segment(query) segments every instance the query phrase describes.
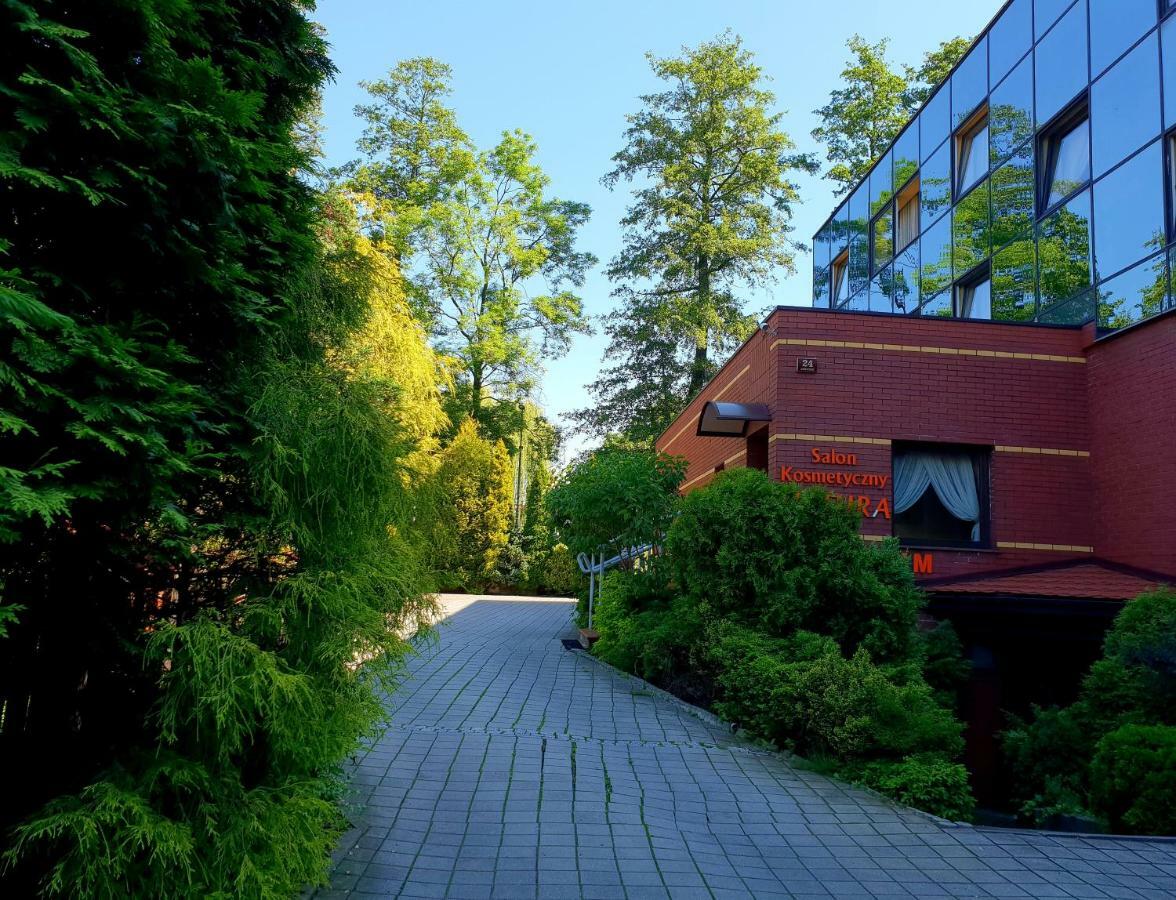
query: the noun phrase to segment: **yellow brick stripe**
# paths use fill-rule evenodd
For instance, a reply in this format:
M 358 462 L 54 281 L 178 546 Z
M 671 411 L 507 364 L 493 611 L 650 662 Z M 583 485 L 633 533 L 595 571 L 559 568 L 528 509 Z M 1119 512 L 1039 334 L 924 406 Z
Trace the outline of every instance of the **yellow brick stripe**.
M 782 338 L 772 343 L 772 350 L 781 345 L 792 346 L 875 350 L 887 352 L 920 353 L 982 358 L 1016 359 L 1084 364 L 1088 361 L 1085 357 L 964 348 L 830 340 L 820 340 L 789 338 Z
M 883 446 L 888 446 L 892 443 L 890 439 L 868 437 L 807 434 L 791 434 L 782 433 L 772 435 L 769 440 L 770 443 L 779 440 L 825 443 L 837 443 L 860 444 Z
M 1088 458 L 1091 452 L 1082 450 L 1025 447 L 996 445 L 995 451 L 1005 453 L 1039 455 L 1062 456 Z
M 1014 549 L 1081 553 L 1093 553 L 1095 548 L 1088 546 L 1022 542 L 998 542 L 996 545 L 998 549 Z
M 721 390 L 712 398 L 707 402 L 712 402 L 717 401 L 731 389 L 750 369 L 750 364 L 738 372 L 725 387 Z M 668 449 L 681 435 L 693 425 L 697 425 L 695 421 L 687 421 L 670 439 L 662 448 L 663 451 Z

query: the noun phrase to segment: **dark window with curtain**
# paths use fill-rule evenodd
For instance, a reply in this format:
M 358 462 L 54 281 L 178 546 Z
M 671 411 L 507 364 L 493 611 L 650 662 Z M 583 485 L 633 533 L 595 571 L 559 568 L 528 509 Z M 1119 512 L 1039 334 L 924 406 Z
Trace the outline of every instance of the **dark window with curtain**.
M 963 448 L 952 445 L 912 444 L 895 446 L 892 461 L 894 494 L 893 531 L 904 543 L 952 546 L 984 546 L 991 542 L 987 533 L 989 504 L 987 467 L 989 451 L 976 448 Z

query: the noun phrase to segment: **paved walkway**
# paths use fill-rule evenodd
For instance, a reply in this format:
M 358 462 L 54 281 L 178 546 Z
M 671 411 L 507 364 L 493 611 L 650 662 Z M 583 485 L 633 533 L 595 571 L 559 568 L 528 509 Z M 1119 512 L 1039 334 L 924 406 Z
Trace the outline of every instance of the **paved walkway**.
M 828 778 L 791 767 L 783 756 L 746 744 L 684 706 L 561 645 L 560 638 L 571 636 L 571 604 L 558 601 L 445 597 L 449 620 L 439 627 L 440 639 L 411 661 L 410 675 L 389 701 L 393 725 L 355 766 L 356 826 L 342 841 L 330 890 L 319 890 L 317 897 L 575 898 L 992 897 L 1176 898 L 1176 842 L 1087 838 L 949 826 Z

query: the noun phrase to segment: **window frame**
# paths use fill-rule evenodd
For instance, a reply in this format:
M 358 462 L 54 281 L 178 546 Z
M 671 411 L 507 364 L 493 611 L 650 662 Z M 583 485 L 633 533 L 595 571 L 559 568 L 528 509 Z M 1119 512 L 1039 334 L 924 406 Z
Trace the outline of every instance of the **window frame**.
M 991 310 L 991 256 L 955 281 L 952 286 L 952 306 L 953 318 L 975 321 L 992 321 Z M 986 281 L 989 285 L 989 301 L 990 313 L 987 319 L 975 318 L 964 314 L 963 303 L 961 296 L 961 291 L 971 290 L 981 283 Z
M 1063 110 L 1045 126 L 1039 129 L 1035 138 L 1035 163 L 1036 167 L 1035 204 L 1036 221 L 1046 218 L 1091 185 L 1093 181 L 1093 165 L 1091 143 L 1089 97 L 1089 86 L 1076 101 Z M 1053 203 L 1048 202 L 1053 187 L 1052 172 L 1063 139 L 1084 122 L 1087 127 L 1087 148 L 1088 171 L 1086 180 Z
M 1176 126 L 1163 133 L 1161 138 L 1162 146 L 1164 174 L 1164 214 L 1166 243 L 1171 243 L 1176 240 Z M 1173 0 L 1172 9 L 1176 9 L 1176 0 Z
M 871 280 L 882 269 L 893 261 L 895 254 L 895 214 L 896 210 L 893 197 L 882 204 L 878 211 L 869 221 L 867 228 L 869 263 L 869 276 Z M 890 212 L 890 230 L 891 252 L 890 257 L 884 260 L 879 260 L 876 251 L 876 239 L 875 225 Z
M 849 277 L 849 251 L 848 247 L 839 252 L 830 263 L 830 308 L 837 308 L 841 305 L 838 288 L 839 284 L 845 286 L 846 294 L 845 298 L 847 302 L 850 298 L 848 283 Z
M 904 548 L 916 548 L 962 550 L 966 551 L 991 550 L 997 546 L 992 531 L 991 465 L 994 446 L 957 443 L 894 440 L 891 449 L 891 484 L 893 485 L 895 455 L 904 452 L 961 452 L 971 456 L 976 474 L 980 516 L 979 520 L 980 536 L 978 541 L 937 540 L 922 538 L 904 538 L 896 533 L 897 513 L 892 514 L 891 533 Z
M 952 133 L 952 194 L 953 206 L 962 198 L 991 171 L 989 123 L 989 103 L 987 99 Z M 984 172 L 964 185 L 963 180 L 963 171 L 961 166 L 964 146 L 968 148 L 968 159 L 971 159 L 975 151 L 976 138 L 982 129 L 985 133 L 982 157 L 984 165 Z
M 920 171 L 916 171 L 895 194 L 894 202 L 893 227 L 893 258 L 896 258 L 918 240 L 921 233 L 921 210 Z M 913 206 L 913 215 L 915 220 L 913 234 L 904 242 L 900 240 L 900 210 Z

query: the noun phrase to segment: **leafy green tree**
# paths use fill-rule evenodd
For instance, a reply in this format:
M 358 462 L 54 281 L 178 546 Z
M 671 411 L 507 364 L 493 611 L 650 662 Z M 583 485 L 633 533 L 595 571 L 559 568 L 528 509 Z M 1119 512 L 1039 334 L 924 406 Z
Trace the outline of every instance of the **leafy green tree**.
M 852 57 L 841 74 L 843 86 L 831 92 L 829 103 L 814 112 L 822 122 L 812 133 L 812 137 L 826 147 L 826 156 L 832 166 L 824 176 L 838 184 L 835 194 L 842 195 L 858 183 L 908 120 L 910 112 L 903 99 L 909 82 L 892 70 L 886 58 L 887 38 L 872 44 L 855 34 L 847 43 Z
M 904 74 L 907 84 L 902 96 L 903 106 L 912 115 L 931 95 L 937 86 L 943 82 L 971 45 L 971 40 L 960 35 L 943 42 L 934 50 L 925 52 L 922 63 L 918 67 L 904 66 Z
M 734 291 L 767 283 L 780 271 L 794 270 L 790 220 L 798 195 L 791 173 L 812 170 L 813 162 L 797 152 L 772 109 L 775 96 L 763 86 L 764 75 L 738 37 L 728 33 L 672 58 L 647 57 L 655 75 L 669 84 L 665 90 L 642 97 L 643 109 L 627 117 L 626 144 L 612 159 L 616 166 L 603 180 L 611 188 L 622 180 L 635 183 L 634 200 L 622 221 L 624 246 L 607 270 L 622 306 L 606 319 L 610 342 L 603 374 L 590 389 L 595 404 L 572 416 L 584 432 L 598 434 L 617 429 L 635 435 L 655 435 L 717 369 L 713 354 L 725 355 L 749 335 L 754 323 Z

